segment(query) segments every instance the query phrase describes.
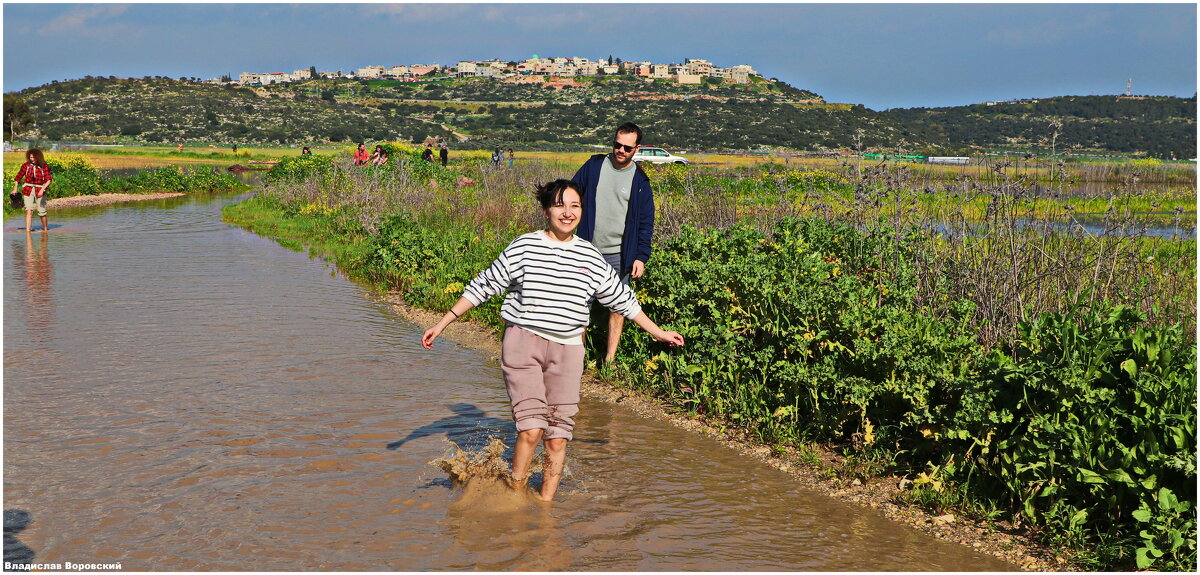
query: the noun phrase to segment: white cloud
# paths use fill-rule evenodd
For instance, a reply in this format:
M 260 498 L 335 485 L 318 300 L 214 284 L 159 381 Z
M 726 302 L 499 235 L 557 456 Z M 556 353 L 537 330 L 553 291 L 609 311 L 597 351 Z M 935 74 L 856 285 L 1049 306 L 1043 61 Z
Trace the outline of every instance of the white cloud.
M 420 22 L 437 22 L 457 19 L 468 15 L 471 6 L 460 4 L 423 4 L 371 4 L 363 6 L 363 13 L 368 17 L 384 16 L 389 18 L 393 21 Z
M 122 25 L 103 24 L 104 22 L 121 15 L 128 9 L 129 5 L 106 4 L 104 5 L 94 5 L 73 9 L 51 19 L 38 29 L 39 35 L 48 37 L 72 34 L 94 36 L 101 35 L 126 28 Z

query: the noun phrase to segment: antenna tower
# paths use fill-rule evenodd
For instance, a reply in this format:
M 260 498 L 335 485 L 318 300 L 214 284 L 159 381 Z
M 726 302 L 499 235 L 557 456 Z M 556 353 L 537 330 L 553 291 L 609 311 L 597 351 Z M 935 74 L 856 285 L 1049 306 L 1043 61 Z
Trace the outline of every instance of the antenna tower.
M 1132 88 L 1132 78 L 1128 78 L 1130 79 L 1127 79 L 1127 87 L 1126 89 L 1125 96 L 1131 96 Z

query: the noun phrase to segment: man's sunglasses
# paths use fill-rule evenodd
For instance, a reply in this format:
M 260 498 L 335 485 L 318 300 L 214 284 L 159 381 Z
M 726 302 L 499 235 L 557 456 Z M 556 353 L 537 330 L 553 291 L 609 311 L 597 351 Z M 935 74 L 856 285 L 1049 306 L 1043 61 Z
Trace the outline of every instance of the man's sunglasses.
M 612 142 L 614 150 L 621 150 L 625 152 L 631 152 L 635 150 L 637 146 L 636 145 L 632 146 L 621 144 L 615 141 Z

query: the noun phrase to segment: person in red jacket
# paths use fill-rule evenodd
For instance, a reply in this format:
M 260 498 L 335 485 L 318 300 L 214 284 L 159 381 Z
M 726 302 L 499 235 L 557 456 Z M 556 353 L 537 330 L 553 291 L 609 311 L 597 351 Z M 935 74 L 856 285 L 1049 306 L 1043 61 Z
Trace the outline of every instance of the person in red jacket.
M 46 189 L 52 179 L 51 171 L 44 158 L 42 150 L 35 148 L 30 148 L 26 153 L 26 162 L 22 165 L 14 179 L 13 195 L 17 194 L 19 190 L 23 197 L 26 212 L 25 227 L 26 232 L 31 231 L 33 210 L 37 210 L 41 220 L 43 233 L 48 230 L 48 221 L 46 207 Z
M 360 166 L 367 165 L 371 155 L 365 150 L 365 144 L 360 142 L 356 150 L 353 155 L 355 165 Z

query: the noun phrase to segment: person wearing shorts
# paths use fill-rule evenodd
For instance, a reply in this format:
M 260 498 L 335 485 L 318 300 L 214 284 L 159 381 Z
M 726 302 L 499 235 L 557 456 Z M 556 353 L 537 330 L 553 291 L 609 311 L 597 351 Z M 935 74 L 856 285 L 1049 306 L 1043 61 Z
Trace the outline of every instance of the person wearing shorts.
M 26 162 L 22 165 L 14 179 L 13 195 L 20 193 L 23 197 L 23 204 L 26 211 L 25 228 L 27 232 L 31 231 L 33 212 L 36 210 L 40 218 L 43 232 L 48 231 L 48 219 L 46 207 L 47 198 L 46 189 L 52 180 L 51 170 L 45 160 L 42 150 L 38 148 L 31 148 L 26 153 Z
M 582 213 L 582 200 L 576 185 L 569 180 L 561 179 L 537 187 L 536 195 L 547 220 L 547 229 L 524 234 L 512 241 L 492 264 L 467 285 L 462 296 L 439 322 L 423 333 L 422 344 L 427 350 L 448 325 L 472 308 L 507 290 L 500 316 L 507 322 L 502 347 L 502 369 L 518 434 L 512 462 L 513 488 L 525 487 L 533 454 L 540 441 L 547 455 L 539 498 L 551 502 L 560 481 L 565 463 L 567 442 L 572 440 L 584 362 L 583 333 L 590 319 L 590 304 L 594 300 L 646 330 L 659 341 L 678 346 L 684 344 L 684 338 L 676 332 L 663 330 L 645 315 L 630 288 L 624 284 L 591 243 L 574 235 Z

